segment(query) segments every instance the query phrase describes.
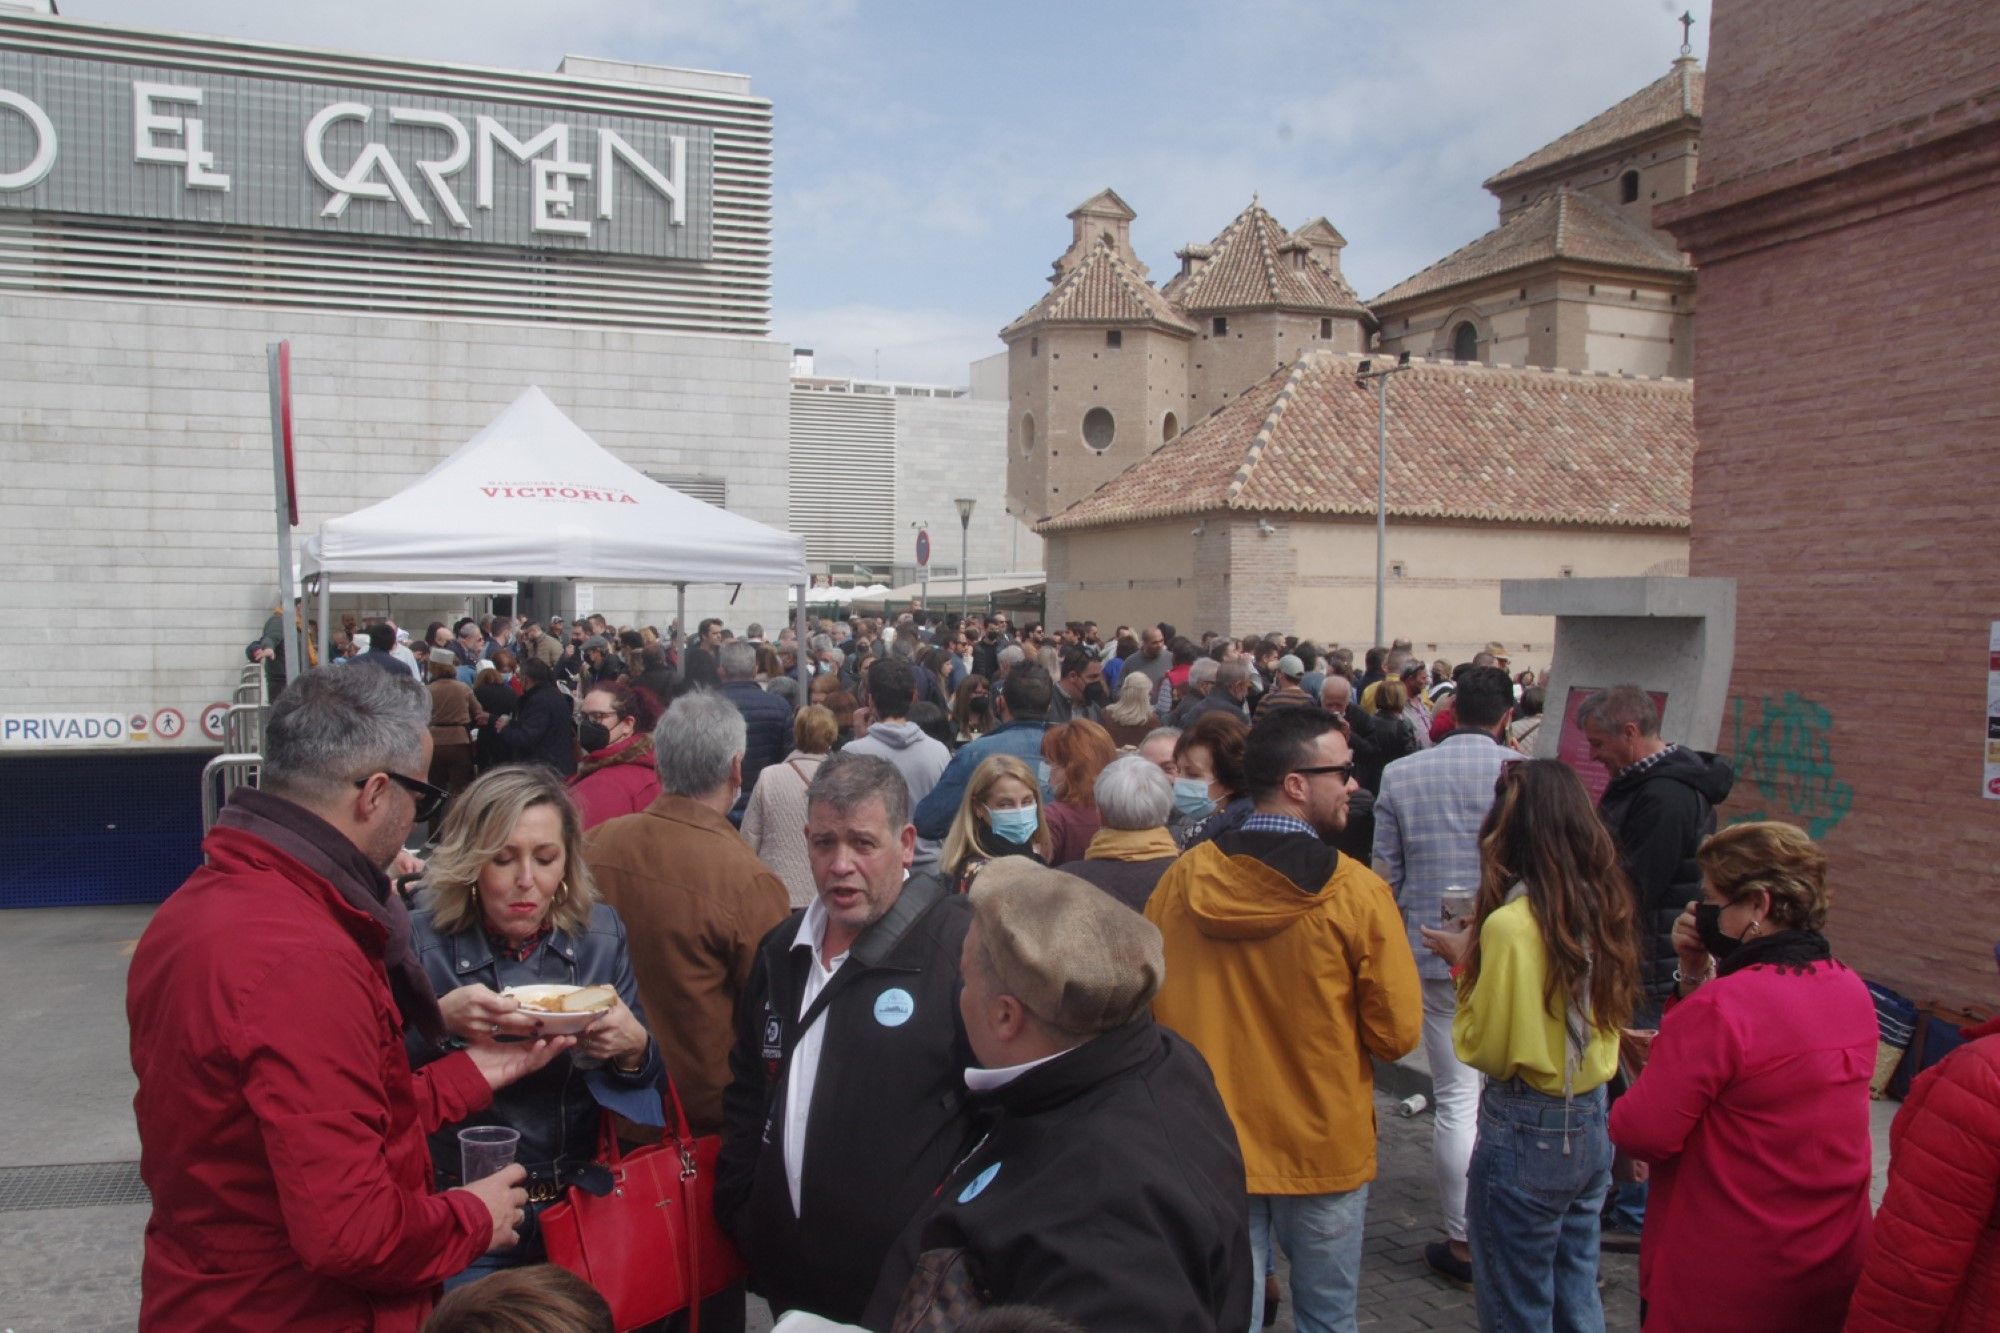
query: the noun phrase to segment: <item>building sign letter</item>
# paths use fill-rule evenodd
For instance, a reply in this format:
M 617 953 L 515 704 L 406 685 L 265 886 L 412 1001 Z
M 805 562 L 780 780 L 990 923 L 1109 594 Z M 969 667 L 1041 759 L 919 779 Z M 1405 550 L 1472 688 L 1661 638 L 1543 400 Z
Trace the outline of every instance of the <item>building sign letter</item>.
M 204 120 L 199 117 L 160 113 L 157 103 L 203 106 L 205 94 L 200 88 L 139 81 L 132 82 L 134 129 L 134 157 L 137 162 L 183 166 L 187 188 L 230 190 L 231 176 L 213 171 L 216 155 L 204 148 Z M 155 136 L 168 136 L 171 141 L 163 142 Z
M 36 137 L 36 150 L 24 167 L 12 172 L 0 171 L 0 191 L 22 190 L 38 184 L 55 165 L 58 148 L 56 131 L 48 115 L 35 102 L 16 92 L 0 89 L 0 107 L 10 108 L 27 120 Z
M 355 119 L 365 123 L 372 118 L 372 109 L 361 103 L 346 102 L 329 105 L 311 118 L 306 129 L 305 151 L 310 171 L 333 194 L 322 210 L 322 216 L 341 217 L 352 198 L 395 200 L 416 223 L 429 226 L 431 219 L 385 146 L 373 140 L 365 145 L 344 177 L 333 174 L 325 159 L 325 137 L 328 126 L 340 119 Z M 386 183 L 372 179 L 378 169 L 386 179 Z
M 680 182 L 686 178 L 686 143 L 682 136 L 671 137 L 671 162 L 669 174 L 664 176 L 612 129 L 600 129 L 597 175 L 599 205 L 598 218 L 609 220 L 615 217 L 615 183 L 613 173 L 614 156 L 629 166 L 670 204 L 670 225 L 680 226 L 684 224 L 684 205 Z

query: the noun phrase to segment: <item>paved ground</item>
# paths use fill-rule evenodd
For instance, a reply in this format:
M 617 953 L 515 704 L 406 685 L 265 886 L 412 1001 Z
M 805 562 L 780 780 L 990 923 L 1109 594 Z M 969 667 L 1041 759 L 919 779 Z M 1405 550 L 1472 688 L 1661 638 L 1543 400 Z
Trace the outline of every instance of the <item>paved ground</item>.
M 136 1160 L 123 991 L 126 958 L 148 915 L 147 908 L 13 911 L 0 918 L 0 974 L 8 978 L 10 1003 L 0 1007 L 0 1047 L 9 1053 L 7 1077 L 0 1080 L 0 1179 L 10 1167 Z M 131 1205 L 0 1211 L 0 1333 L 129 1329 L 136 1323 L 140 1246 L 147 1208 Z M 1378 1095 L 1381 1173 L 1371 1194 L 1360 1322 L 1375 1333 L 1476 1328 L 1471 1297 L 1432 1278 L 1422 1263 L 1422 1246 L 1436 1237 L 1429 1158 L 1430 1117 L 1400 1118 L 1390 1092 Z M 1606 1324 L 1613 1330 L 1637 1329 L 1636 1262 L 1629 1257 L 1607 1256 L 1604 1263 Z M 1896 1103 L 1877 1103 L 1878 1176 L 1887 1156 L 1884 1135 Z M 761 1302 L 753 1302 L 752 1333 L 769 1329 Z M 1288 1300 L 1277 1327 L 1292 1329 Z

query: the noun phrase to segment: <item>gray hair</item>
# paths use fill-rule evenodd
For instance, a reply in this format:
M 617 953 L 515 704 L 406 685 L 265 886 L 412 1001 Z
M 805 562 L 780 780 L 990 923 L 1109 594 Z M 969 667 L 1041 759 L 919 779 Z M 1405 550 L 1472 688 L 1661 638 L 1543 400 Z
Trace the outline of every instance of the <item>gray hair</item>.
M 1583 702 L 1577 713 L 1578 728 L 1594 726 L 1600 730 L 1616 734 L 1626 724 L 1635 725 L 1641 737 L 1654 737 L 1660 733 L 1660 717 L 1658 709 L 1649 694 L 1639 686 L 1627 684 L 1612 687 L 1594 693 Z
M 1017 643 L 1010 643 L 999 651 L 997 659 L 999 668 L 1003 673 L 1025 660 L 1027 652 Z
M 718 673 L 723 680 L 754 680 L 756 669 L 756 647 L 746 640 L 732 640 L 721 645 L 717 655 Z
M 1173 807 L 1173 787 L 1158 765 L 1134 753 L 1117 759 L 1102 770 L 1095 783 L 1095 800 L 1104 827 L 1122 830 L 1146 830 L 1164 827 Z
M 355 779 L 380 771 L 400 771 L 412 776 L 422 765 L 422 743 L 432 717 L 430 697 L 408 672 L 390 673 L 365 663 L 327 666 L 302 674 L 277 698 L 266 721 L 260 786 L 275 793 L 307 799 L 330 799 Z
M 900 771 L 884 758 L 842 751 L 822 762 L 807 789 L 807 810 L 824 805 L 839 813 L 850 813 L 870 799 L 880 799 L 886 813 L 890 834 L 895 837 L 910 822 L 911 800 L 908 785 Z
M 825 633 L 818 633 L 811 636 L 809 642 L 809 651 L 816 654 L 831 651 L 834 646 L 830 635 Z
M 1162 739 L 1176 742 L 1182 734 L 1183 728 L 1168 726 L 1161 726 L 1150 731 L 1142 738 L 1141 746 Z
M 1211 657 L 1201 657 L 1191 664 L 1187 680 L 1190 686 L 1213 682 L 1221 668 L 1221 664 Z
M 698 689 L 675 699 L 654 730 L 655 759 L 663 794 L 695 797 L 710 793 L 729 780 L 731 762 L 746 753 L 747 729 L 744 717 L 728 699 L 713 690 Z
M 1217 687 L 1226 691 L 1233 685 L 1246 682 L 1250 679 L 1251 667 L 1247 660 L 1240 658 L 1229 662 L 1217 665 L 1215 681 Z
M 1327 674 L 1321 685 L 1321 706 L 1331 706 L 1328 701 L 1329 691 L 1337 691 L 1345 696 L 1343 703 L 1352 702 L 1352 683 L 1349 678 L 1336 672 Z

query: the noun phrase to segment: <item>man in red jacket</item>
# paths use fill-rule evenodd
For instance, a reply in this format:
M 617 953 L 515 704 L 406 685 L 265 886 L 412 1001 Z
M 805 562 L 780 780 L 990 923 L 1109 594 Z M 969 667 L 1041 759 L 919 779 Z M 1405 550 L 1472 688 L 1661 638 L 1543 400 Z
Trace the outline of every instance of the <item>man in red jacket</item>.
M 298 678 L 271 708 L 260 789 L 239 789 L 204 844 L 206 863 L 158 910 L 132 957 L 127 1004 L 143 1177 L 153 1197 L 142 1272 L 142 1329 L 417 1330 L 440 1283 L 487 1250 L 513 1244 L 526 1199 L 519 1166 L 437 1195 L 424 1134 L 489 1105 L 494 1090 L 544 1065 L 573 1038 L 504 1047 L 484 1041 L 411 1072 L 402 1035 L 407 1023 L 435 1042 L 445 1037 L 436 999 L 410 947 L 408 918 L 384 875 L 414 823 L 441 794 L 427 785 L 429 700 L 412 678 L 334 666 Z

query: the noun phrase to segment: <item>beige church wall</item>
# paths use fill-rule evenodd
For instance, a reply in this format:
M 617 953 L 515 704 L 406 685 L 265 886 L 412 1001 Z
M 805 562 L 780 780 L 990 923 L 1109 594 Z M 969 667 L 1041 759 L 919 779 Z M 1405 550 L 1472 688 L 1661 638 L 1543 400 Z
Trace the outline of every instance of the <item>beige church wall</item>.
M 1219 335 L 1213 332 L 1213 315 L 1194 316 L 1200 330 L 1190 350 L 1189 397 L 1190 417 L 1199 420 L 1298 356 L 1298 350 L 1282 351 L 1292 345 L 1293 339 L 1278 340 L 1276 317 L 1268 313 L 1226 314 L 1227 332 Z
M 1676 572 L 1684 572 L 1689 542 L 1684 534 L 1643 531 L 1471 527 L 1459 525 L 1397 523 L 1392 517 L 1386 548 L 1391 569 L 1384 591 L 1388 637 L 1409 637 L 1420 651 L 1461 661 L 1494 638 L 1513 648 L 1517 669 L 1548 665 L 1554 626 L 1551 618 L 1504 616 L 1499 611 L 1499 582 L 1505 578 L 1635 576 L 1675 561 Z M 1354 522 L 1290 522 L 1281 524 L 1297 554 L 1297 570 L 1291 581 L 1290 620 L 1296 632 L 1320 640 L 1365 649 L 1373 633 L 1375 560 L 1374 524 L 1365 518 Z
M 1202 521 L 1191 516 L 1156 523 L 1084 532 L 1046 534 L 1043 548 L 1048 579 L 1046 617 L 1050 622 L 1095 619 L 1107 633 L 1118 623 L 1140 624 L 1166 620 L 1184 629 L 1192 626 L 1196 609 L 1195 550 L 1199 542 L 1190 532 Z
M 1049 358 L 1038 345 L 1031 356 L 1031 338 L 1024 336 L 1009 345 L 1008 384 L 1007 470 L 1009 504 L 1015 511 L 1038 517 L 1043 512 L 1048 483 L 1047 414 L 1044 406 L 1047 395 Z M 1033 419 L 1033 441 L 1025 439 L 1025 424 Z
M 1620 296 L 1637 289 L 1640 300 L 1605 300 L 1603 295 L 1608 289 L 1600 285 L 1600 297 L 1585 306 L 1585 347 L 1590 369 L 1646 376 L 1670 376 L 1677 362 L 1676 319 L 1665 291 L 1627 288 Z

